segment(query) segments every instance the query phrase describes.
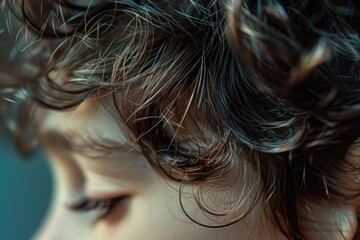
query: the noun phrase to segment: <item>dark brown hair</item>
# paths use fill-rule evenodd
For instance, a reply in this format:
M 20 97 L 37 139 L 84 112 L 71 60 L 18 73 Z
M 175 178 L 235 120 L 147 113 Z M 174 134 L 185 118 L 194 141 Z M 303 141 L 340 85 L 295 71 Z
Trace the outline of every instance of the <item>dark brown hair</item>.
M 304 198 L 344 201 L 358 196 L 360 188 L 343 190 L 358 171 L 360 166 L 346 160 L 349 148 L 360 135 L 360 84 L 359 80 L 360 40 L 359 2 L 343 0 L 299 1 L 262 0 L 201 1 L 101 1 L 88 6 L 81 6 L 65 0 L 49 1 L 4 1 L 4 5 L 24 25 L 11 35 L 18 40 L 18 48 L 24 53 L 15 55 L 12 60 L 17 69 L 0 83 L 2 93 L 14 101 L 23 102 L 30 108 L 34 104 L 60 110 L 76 106 L 96 92 L 111 93 L 120 120 L 125 123 L 151 164 L 159 171 L 171 178 L 184 183 L 204 183 L 219 169 L 227 171 L 233 166 L 242 166 L 237 161 L 247 161 L 255 169 L 254 183 L 251 189 L 267 200 L 271 213 L 268 217 L 291 239 L 305 238 L 299 226 L 298 206 Z M 22 111 L 21 119 L 28 121 L 27 112 Z M 61 73 L 61 80 L 52 76 Z

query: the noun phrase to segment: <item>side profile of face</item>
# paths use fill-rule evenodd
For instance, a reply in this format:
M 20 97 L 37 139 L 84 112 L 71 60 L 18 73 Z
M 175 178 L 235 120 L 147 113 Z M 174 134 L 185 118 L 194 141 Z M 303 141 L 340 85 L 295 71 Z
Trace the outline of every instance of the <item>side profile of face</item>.
M 195 196 L 200 186 L 187 184 L 184 188 L 180 183 L 167 179 L 154 170 L 138 148 L 131 143 L 122 124 L 113 117 L 103 105 L 112 102 L 106 97 L 100 100 L 95 97 L 68 111 L 40 110 L 42 128 L 40 133 L 42 144 L 48 153 L 53 172 L 55 187 L 52 205 L 43 225 L 34 238 L 38 240 L 61 239 L 96 239 L 157 239 L 161 240 L 170 239 L 180 240 L 185 239 L 213 240 L 224 239 L 287 239 L 266 217 L 266 206 L 261 198 L 246 216 L 242 217 L 255 197 L 245 185 L 255 180 L 250 166 L 248 166 L 246 179 L 225 173 L 217 187 L 204 187 L 205 191 L 201 191 L 201 198 L 208 207 L 216 212 L 230 209 L 241 204 L 241 207 L 227 218 L 206 215 L 195 200 Z M 308 239 L 348 239 L 352 239 L 356 231 L 356 216 L 351 208 L 335 205 L 331 208 L 309 202 L 304 205 L 307 209 L 299 212 L 308 213 L 311 208 L 311 214 L 302 216 L 302 225 Z M 222 228 L 213 228 L 199 225 L 218 226 L 231 222 L 240 216 L 241 220 Z
M 94 100 L 89 100 L 75 109 L 65 112 L 46 110 L 42 124 L 41 134 L 44 146 L 48 153 L 54 175 L 55 189 L 52 206 L 48 217 L 44 220 L 44 224 L 34 239 L 75 239 L 108 239 L 179 239 L 282 239 L 280 233 L 275 231 L 266 220 L 262 207 L 259 203 L 245 218 L 227 227 L 219 228 L 212 228 L 201 226 L 193 222 L 185 214 L 180 205 L 179 194 L 180 184 L 173 181 L 167 180 L 154 170 L 143 155 L 129 144 L 120 126 L 111 115 Z M 198 186 L 185 186 L 181 191 L 181 201 L 184 209 L 190 217 L 199 222 L 211 225 L 219 225 L 223 223 L 215 220 L 210 220 L 198 206 L 194 199 L 194 192 Z M 211 204 L 217 197 L 221 205 L 221 197 L 230 198 L 234 193 L 238 194 L 235 186 L 215 194 L 210 192 L 202 195 Z M 117 146 L 114 152 L 104 154 L 100 144 L 90 145 L 94 142 L 101 143 L 105 141 Z M 85 205 L 88 210 L 75 210 L 73 205 Z M 244 189 L 239 186 L 239 191 Z
M 38 142 L 48 155 L 55 183 L 52 204 L 48 216 L 34 238 L 39 240 L 66 239 L 113 239 L 198 240 L 236 239 L 352 240 L 360 239 L 359 214 L 360 210 L 359 161 L 360 118 L 359 77 L 359 6 L 353 1 L 242 1 L 85 1 L 80 6 L 71 0 L 4 1 L 3 9 L 9 12 L 9 33 L 16 41 L 14 48 L 0 70 L 6 72 L 0 86 L 1 97 L 15 106 L 0 106 L 1 113 L 10 123 L 21 152 L 28 154 L 30 129 L 34 129 L 33 142 Z

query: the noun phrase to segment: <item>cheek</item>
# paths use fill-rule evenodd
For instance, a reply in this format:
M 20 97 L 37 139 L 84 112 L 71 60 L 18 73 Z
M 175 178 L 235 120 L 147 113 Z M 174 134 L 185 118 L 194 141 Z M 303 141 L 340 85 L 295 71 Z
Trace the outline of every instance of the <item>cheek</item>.
M 131 240 L 142 239 L 155 239 L 164 240 L 168 239 L 185 240 L 193 239 L 202 240 L 235 239 L 239 238 L 235 236 L 247 236 L 248 229 L 252 228 L 256 233 L 255 226 L 248 223 L 251 217 L 225 228 L 209 228 L 200 226 L 191 221 L 184 213 L 180 207 L 178 195 L 178 186 L 163 182 L 158 183 L 144 191 L 142 195 L 134 197 L 129 203 L 128 210 L 128 214 L 120 221 L 115 224 L 103 224 L 97 233 L 104 239 L 127 239 Z M 201 222 L 209 222 L 198 208 L 191 193 L 184 193 L 183 198 L 184 208 Z M 253 237 L 243 239 L 254 239 Z

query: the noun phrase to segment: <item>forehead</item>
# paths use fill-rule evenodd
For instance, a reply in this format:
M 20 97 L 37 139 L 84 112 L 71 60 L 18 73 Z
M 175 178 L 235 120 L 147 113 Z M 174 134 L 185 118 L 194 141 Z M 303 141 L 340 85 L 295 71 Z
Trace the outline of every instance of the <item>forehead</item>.
M 40 135 L 45 135 L 49 132 L 71 137 L 74 142 L 79 141 L 82 139 L 105 139 L 116 142 L 120 144 L 126 144 L 130 142 L 126 136 L 125 125 L 118 116 L 117 118 L 115 107 L 114 107 L 110 97 L 95 95 L 74 108 L 63 111 L 40 109 L 37 119 L 40 124 Z

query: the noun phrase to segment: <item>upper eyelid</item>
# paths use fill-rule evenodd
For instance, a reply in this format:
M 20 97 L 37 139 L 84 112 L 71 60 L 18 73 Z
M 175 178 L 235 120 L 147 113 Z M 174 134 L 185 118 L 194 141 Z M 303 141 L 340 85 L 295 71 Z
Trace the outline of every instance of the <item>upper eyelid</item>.
M 67 208 L 72 211 L 77 211 L 82 212 L 80 211 L 85 211 L 97 208 L 100 204 L 110 202 L 119 198 L 112 198 L 101 200 L 85 197 L 76 202 L 74 202 L 66 205 Z M 104 207 L 106 207 L 105 205 Z M 89 205 L 90 204 L 92 205 Z
M 96 200 L 88 198 L 85 198 L 77 202 L 70 204 L 67 205 L 67 209 L 74 212 L 85 212 L 95 210 L 103 211 L 96 219 L 94 223 L 104 218 L 109 214 L 110 214 L 114 207 L 118 204 L 122 201 L 129 198 L 130 196 L 125 195 L 127 196 L 122 196 L 108 199 L 104 200 Z
M 87 199 L 89 198 L 83 198 L 85 199 L 81 199 L 80 201 L 68 204 L 66 204 L 66 206 L 69 210 L 74 211 L 79 211 L 86 210 L 85 208 L 88 203 L 92 200 Z

